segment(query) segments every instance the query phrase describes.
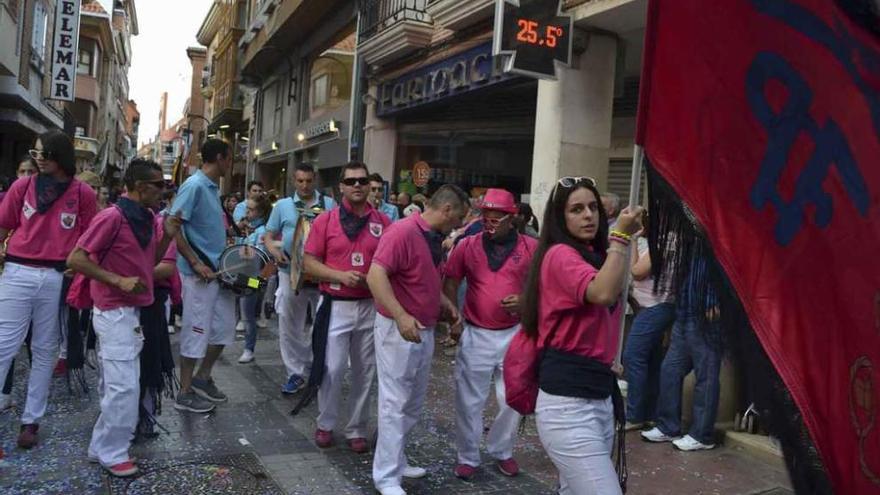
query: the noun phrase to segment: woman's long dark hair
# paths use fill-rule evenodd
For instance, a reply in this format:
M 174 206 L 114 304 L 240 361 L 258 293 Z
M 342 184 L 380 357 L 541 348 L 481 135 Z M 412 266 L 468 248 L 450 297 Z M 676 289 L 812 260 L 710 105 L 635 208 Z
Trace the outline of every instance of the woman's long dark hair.
M 586 261 L 598 269 L 603 266 L 608 246 L 608 218 L 600 200 L 600 192 L 588 181 L 581 181 L 569 188 L 557 184 L 549 198 L 544 212 L 543 227 L 526 281 L 521 315 L 523 328 L 529 337 L 538 338 L 538 319 L 540 299 L 540 271 L 546 253 L 555 244 L 566 244 L 577 250 Z M 573 192 L 582 188 L 587 189 L 593 193 L 597 201 L 599 216 L 596 235 L 588 246 L 573 237 L 566 228 L 565 210 L 568 199 Z

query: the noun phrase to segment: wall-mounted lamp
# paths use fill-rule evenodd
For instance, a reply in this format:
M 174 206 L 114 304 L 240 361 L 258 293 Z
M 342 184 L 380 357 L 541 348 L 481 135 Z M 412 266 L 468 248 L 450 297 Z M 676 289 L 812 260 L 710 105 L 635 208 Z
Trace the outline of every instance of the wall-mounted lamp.
M 300 142 L 302 142 L 306 140 L 305 134 L 301 133 L 300 132 L 297 136 L 297 140 Z
M 272 149 L 273 151 L 277 151 L 278 149 L 278 143 L 274 141 L 272 143 Z
M 220 126 L 219 125 L 219 129 L 223 130 L 231 128 L 229 124 L 225 124 Z
M 258 157 L 261 155 L 261 150 L 258 148 L 254 150 L 254 154 L 257 158 Z
M 334 120 L 330 120 L 329 125 L 329 131 L 332 132 L 337 132 L 338 130 L 337 122 Z

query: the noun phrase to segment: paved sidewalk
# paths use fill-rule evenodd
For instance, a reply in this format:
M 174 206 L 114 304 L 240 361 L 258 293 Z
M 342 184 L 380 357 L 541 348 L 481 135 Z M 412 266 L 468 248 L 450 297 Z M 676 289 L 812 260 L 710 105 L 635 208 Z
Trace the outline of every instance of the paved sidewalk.
M 261 330 L 254 364 L 241 365 L 236 362 L 242 348 L 241 339 L 225 353 L 215 370 L 215 381 L 231 398 L 210 414 L 180 414 L 166 398 L 159 422 L 166 431 L 159 438 L 136 445 L 132 451 L 145 473 L 133 481 L 112 480 L 98 467 L 85 459 L 86 449 L 98 408 L 95 371 L 86 372 L 92 389 L 89 397 L 71 395 L 62 377 L 54 380 L 48 415 L 40 426 L 40 445 L 29 453 L 15 448 L 19 411 L 0 413 L 0 442 L 8 455 L 0 471 L 0 494 L 96 494 L 100 493 L 223 494 L 372 494 L 371 455 L 355 455 L 345 447 L 343 438 L 337 434 L 337 446 L 322 451 L 313 444 L 317 402 L 295 417 L 288 415 L 296 400 L 279 394 L 284 377 L 275 329 Z M 451 475 L 454 461 L 454 384 L 452 376 L 453 359 L 438 344 L 424 417 L 407 449 L 412 463 L 428 468 L 429 476 L 421 480 L 406 480 L 404 485 L 410 494 L 553 494 L 556 472 L 541 448 L 533 423 L 528 423 L 515 451 L 524 473 L 514 479 L 500 475 L 488 457 L 474 482 L 463 482 Z M 674 451 L 669 445 L 651 445 L 640 442 L 636 434 L 628 435 L 629 494 L 718 494 L 789 493 L 786 474 L 781 467 L 752 457 L 740 450 L 722 447 L 713 451 L 687 454 Z M 22 405 L 26 383 L 26 352 L 19 358 L 14 395 Z M 490 407 L 487 416 L 487 426 L 496 408 Z

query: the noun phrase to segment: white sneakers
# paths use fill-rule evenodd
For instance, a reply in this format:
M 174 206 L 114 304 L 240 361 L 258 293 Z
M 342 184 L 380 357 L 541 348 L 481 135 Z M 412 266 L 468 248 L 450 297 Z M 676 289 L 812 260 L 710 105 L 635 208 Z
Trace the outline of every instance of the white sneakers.
M 643 440 L 654 443 L 672 442 L 673 446 L 682 451 L 686 451 L 709 450 L 714 448 L 716 444 L 703 444 L 689 435 L 682 437 L 674 437 L 664 434 L 659 428 L 655 427 L 650 430 L 641 432 L 641 436 Z
M 12 396 L 8 394 L 0 394 L 0 411 L 4 411 L 14 406 L 15 405 Z
M 238 332 L 244 332 L 245 330 L 245 323 L 243 320 L 239 320 L 237 324 L 236 325 L 235 330 Z
M 679 437 L 668 436 L 662 432 L 659 428 L 655 427 L 650 430 L 641 432 L 642 439 L 649 442 L 656 443 L 670 442 L 678 439 Z
M 253 352 L 247 349 L 245 349 L 243 353 L 239 359 L 238 358 L 238 363 L 244 364 L 252 362 L 254 360 L 254 356 Z
M 695 439 L 689 435 L 685 436 L 672 442 L 675 447 L 680 450 L 685 451 L 710 450 L 714 448 L 716 444 L 704 444 Z
M 267 328 L 268 326 L 268 320 L 264 318 L 259 318 L 256 324 L 258 328 L 263 329 Z
M 385 487 L 377 489 L 381 495 L 406 495 L 406 492 L 399 486 L 392 486 L 390 487 Z
M 403 477 L 415 479 L 424 477 L 427 475 L 427 471 L 424 468 L 407 465 L 403 471 Z

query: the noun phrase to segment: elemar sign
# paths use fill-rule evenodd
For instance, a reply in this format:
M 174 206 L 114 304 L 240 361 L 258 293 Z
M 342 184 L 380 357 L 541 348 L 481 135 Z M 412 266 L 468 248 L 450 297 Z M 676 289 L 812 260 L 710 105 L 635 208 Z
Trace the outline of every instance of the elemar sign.
M 381 84 L 380 88 L 377 115 L 383 117 L 455 96 L 461 95 L 511 79 L 515 77 L 504 72 L 501 58 L 492 56 L 492 43 L 486 43 L 439 62 L 419 69 L 395 79 Z
M 66 101 L 74 101 L 75 95 L 76 70 L 78 50 L 78 38 L 80 19 L 80 0 L 59 0 L 56 5 L 55 19 L 54 24 L 55 28 L 51 56 L 52 67 L 51 72 L 51 89 L 49 97 L 51 99 Z

